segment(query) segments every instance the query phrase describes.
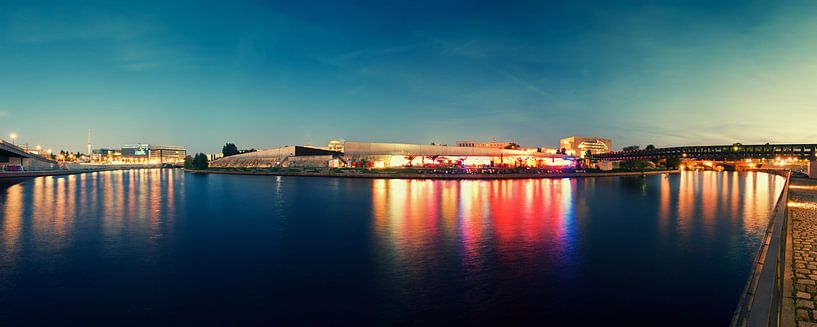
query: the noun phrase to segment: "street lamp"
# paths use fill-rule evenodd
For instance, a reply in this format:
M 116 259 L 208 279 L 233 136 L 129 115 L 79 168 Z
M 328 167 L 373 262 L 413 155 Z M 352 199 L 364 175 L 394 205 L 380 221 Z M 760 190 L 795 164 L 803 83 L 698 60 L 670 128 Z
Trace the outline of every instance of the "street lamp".
M 15 140 L 17 136 L 16 133 L 12 133 L 11 132 L 10 137 L 12 141 L 12 144 L 15 144 Z

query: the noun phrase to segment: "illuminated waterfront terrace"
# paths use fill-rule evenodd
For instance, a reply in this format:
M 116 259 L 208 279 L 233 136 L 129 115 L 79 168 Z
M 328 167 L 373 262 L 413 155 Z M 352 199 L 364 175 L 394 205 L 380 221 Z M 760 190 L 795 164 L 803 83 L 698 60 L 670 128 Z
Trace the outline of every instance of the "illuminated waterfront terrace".
M 434 165 L 456 165 L 480 167 L 495 166 L 563 167 L 572 165 L 575 157 L 532 150 L 453 146 L 394 143 L 362 142 L 345 141 L 340 145 L 334 143 L 329 147 L 291 146 L 264 150 L 236 155 L 219 159 L 211 163 L 211 167 L 277 167 L 293 165 L 320 167 L 335 167 L 354 166 L 361 163 L 365 166 L 375 168 Z

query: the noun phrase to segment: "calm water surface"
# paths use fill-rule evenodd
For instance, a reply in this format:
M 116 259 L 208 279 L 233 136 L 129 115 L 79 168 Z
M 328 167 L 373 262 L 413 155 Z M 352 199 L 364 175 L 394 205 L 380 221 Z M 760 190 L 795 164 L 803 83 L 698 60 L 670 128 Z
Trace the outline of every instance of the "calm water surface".
M 552 324 L 727 325 L 735 308 L 775 199 L 783 185 L 782 178 L 759 173 L 689 173 L 638 177 L 480 181 L 381 180 L 184 174 L 180 171 L 156 169 L 38 178 L 0 184 L 0 324 L 156 323 L 213 324 L 330 322 L 336 324 L 357 322 L 417 324 L 439 323 L 538 322 Z

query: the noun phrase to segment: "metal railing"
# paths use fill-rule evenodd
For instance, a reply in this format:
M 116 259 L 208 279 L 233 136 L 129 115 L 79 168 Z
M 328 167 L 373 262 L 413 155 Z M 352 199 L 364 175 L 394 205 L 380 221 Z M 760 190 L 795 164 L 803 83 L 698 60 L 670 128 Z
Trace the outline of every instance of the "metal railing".
M 786 264 L 786 246 L 788 222 L 788 191 L 791 172 L 782 170 L 757 170 L 768 173 L 783 176 L 785 180 L 784 187 L 776 203 L 761 245 L 753 262 L 753 267 L 730 325 L 735 327 L 752 326 L 780 326 L 783 297 L 784 275 Z

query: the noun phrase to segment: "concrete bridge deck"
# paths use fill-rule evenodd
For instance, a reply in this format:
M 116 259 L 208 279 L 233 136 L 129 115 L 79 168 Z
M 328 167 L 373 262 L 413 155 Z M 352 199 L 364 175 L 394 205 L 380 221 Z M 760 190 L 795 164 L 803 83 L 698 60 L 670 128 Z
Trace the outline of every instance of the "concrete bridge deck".
M 18 166 L 27 171 L 30 170 L 47 170 L 56 169 L 60 166 L 57 162 L 41 156 L 28 153 L 24 149 L 6 141 L 0 140 L 0 170 L 4 170 L 5 166 Z

